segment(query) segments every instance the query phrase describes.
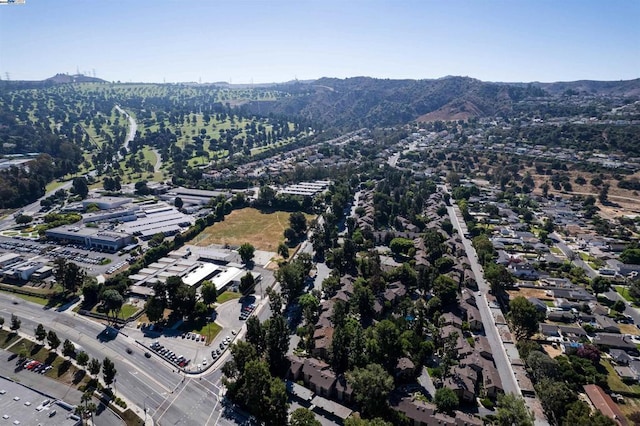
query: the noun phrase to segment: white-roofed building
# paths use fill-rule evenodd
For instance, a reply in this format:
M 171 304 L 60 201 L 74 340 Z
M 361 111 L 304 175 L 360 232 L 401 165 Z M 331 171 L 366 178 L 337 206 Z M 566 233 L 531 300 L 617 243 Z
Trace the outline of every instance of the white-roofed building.
M 240 278 L 245 272 L 238 268 L 234 267 L 230 267 L 221 273 L 212 278 L 211 280 L 215 285 L 217 290 L 220 291 L 224 289 L 236 281 L 239 282 Z
M 183 278 L 183 282 L 191 287 L 198 286 L 204 281 L 212 277 L 219 272 L 220 268 L 219 266 L 211 263 L 204 263 L 196 269 L 190 272 L 185 276 Z

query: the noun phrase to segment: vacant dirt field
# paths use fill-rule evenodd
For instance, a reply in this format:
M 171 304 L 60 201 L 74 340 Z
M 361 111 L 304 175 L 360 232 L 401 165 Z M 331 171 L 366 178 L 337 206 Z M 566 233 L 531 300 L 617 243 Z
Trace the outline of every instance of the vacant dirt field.
M 619 329 L 620 327 L 620 332 L 623 334 L 640 335 L 640 330 L 636 325 L 630 324 L 618 324 Z
M 200 246 L 207 246 L 213 244 L 237 246 L 247 242 L 253 245 L 256 249 L 275 252 L 279 244 L 284 241 L 284 230 L 289 227 L 289 212 L 278 211 L 266 213 L 253 208 L 244 208 L 246 209 L 235 210 L 225 217 L 224 221 L 215 224 L 205 229 L 195 240 L 194 244 Z M 306 215 L 308 223 L 315 218 L 311 215 Z
M 545 290 L 541 289 L 527 288 L 520 288 L 516 290 L 508 290 L 507 292 L 511 298 L 516 298 L 514 297 L 522 296 L 526 298 L 533 297 L 537 298 L 543 301 L 548 300 L 553 300 L 553 298 L 545 294 Z
M 620 188 L 616 185 L 619 182 L 606 176 L 603 182 L 610 184 L 609 195 L 609 199 L 613 205 L 611 206 L 603 206 L 599 201 L 595 204 L 601 209 L 601 213 L 608 218 L 612 218 L 622 216 L 629 214 L 640 213 L 640 198 L 635 191 Z M 555 190 L 550 187 L 550 193 L 557 194 L 568 197 L 575 195 L 582 195 L 580 196 L 593 195 L 597 200 L 600 189 L 590 184 L 591 179 L 598 175 L 580 171 L 571 170 L 566 172 L 570 177 L 573 192 L 564 192 Z M 542 193 L 540 186 L 547 180 L 550 185 L 551 176 L 536 174 L 535 168 L 527 168 L 522 173 L 523 177 L 526 171 L 530 172 L 535 183 L 534 194 L 541 195 Z M 579 176 L 581 176 L 588 182 L 583 185 L 576 184 L 575 180 Z M 627 179 L 640 177 L 638 173 L 625 177 Z
M 542 344 L 542 347 L 549 357 L 554 358 L 558 356 L 563 355 L 563 351 L 559 348 L 561 347 L 555 348 L 550 344 Z

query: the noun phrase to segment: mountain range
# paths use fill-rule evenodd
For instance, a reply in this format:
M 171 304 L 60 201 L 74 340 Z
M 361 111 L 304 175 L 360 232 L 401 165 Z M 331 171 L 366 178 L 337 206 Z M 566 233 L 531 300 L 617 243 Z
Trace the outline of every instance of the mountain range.
M 346 79 L 324 78 L 310 82 L 292 82 L 275 87 L 290 94 L 290 96 L 267 102 L 250 102 L 244 106 L 257 113 L 297 114 L 341 127 L 387 126 L 412 121 L 455 120 L 513 114 L 516 105 L 526 100 L 562 101 L 562 97 L 619 97 L 640 99 L 640 79 L 624 81 L 587 81 L 544 83 L 505 83 L 485 82 L 467 77 L 448 77 L 431 80 L 393 80 L 356 77 Z

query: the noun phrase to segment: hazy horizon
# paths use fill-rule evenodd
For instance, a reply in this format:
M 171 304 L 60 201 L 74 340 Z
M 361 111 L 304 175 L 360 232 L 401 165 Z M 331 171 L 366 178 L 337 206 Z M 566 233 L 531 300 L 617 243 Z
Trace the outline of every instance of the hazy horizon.
M 447 2 L 362 0 L 344 1 L 296 1 L 292 0 L 189 2 L 173 0 L 108 1 L 62 0 L 55 2 L 27 0 L 26 5 L 0 6 L 0 77 L 15 80 L 43 80 L 58 73 L 94 75 L 107 81 L 152 83 L 223 82 L 235 84 L 263 84 L 302 80 L 315 80 L 322 77 L 347 78 L 362 76 L 393 79 L 436 79 L 448 76 L 466 76 L 484 81 L 501 82 L 549 82 L 587 80 L 619 81 L 640 78 L 640 25 L 640 2 L 618 1 L 604 2 L 571 0 L 560 2 L 546 0 L 530 2 L 456 0 Z

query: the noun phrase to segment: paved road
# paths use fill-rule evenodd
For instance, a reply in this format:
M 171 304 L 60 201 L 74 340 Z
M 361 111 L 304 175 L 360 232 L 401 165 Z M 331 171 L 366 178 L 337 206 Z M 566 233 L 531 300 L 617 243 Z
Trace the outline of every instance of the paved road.
M 573 259 L 572 263 L 577 266 L 583 269 L 588 278 L 592 279 L 598 276 L 598 273 L 594 270 L 585 262 L 566 244 L 562 238 L 557 232 L 553 232 L 550 236 L 559 242 L 554 243 L 563 253 L 568 259 L 574 258 Z
M 472 270 L 476 278 L 481 297 L 476 298 L 487 338 L 491 346 L 496 366 L 500 376 L 505 393 L 514 393 L 521 396 L 521 392 L 497 329 L 486 298 L 490 287 L 483 277 L 483 270 L 477 260 L 477 255 L 470 241 L 465 237 L 460 224 L 460 221 L 453 206 L 448 206 L 447 208 L 451 221 L 457 230 L 465 249 Z
M 78 406 L 81 402 L 82 393 L 73 387 L 63 386 L 57 381 L 48 377 L 33 373 L 25 369 L 16 370 L 16 364 L 13 358 L 14 354 L 4 350 L 0 350 L 0 375 L 1 375 L 55 399 L 60 399 L 68 403 Z M 103 426 L 120 426 L 126 424 L 114 412 L 102 405 L 94 416 L 94 421 L 96 425 Z M 101 405 L 97 399 L 93 399 L 96 405 Z
M 122 114 L 126 116 L 129 122 L 129 130 L 126 138 L 124 142 L 123 146 L 129 153 L 129 144 L 135 137 L 137 130 L 137 124 L 134 118 L 127 112 L 118 105 L 114 107 Z M 122 159 L 123 157 L 118 150 L 118 159 Z
M 517 395 L 522 396 L 521 390 L 519 386 L 513 370 L 503 342 L 500 336 L 494 319 L 488 304 L 487 295 L 490 287 L 484 278 L 482 268 L 478 262 L 477 254 L 469 239 L 465 237 L 466 225 L 462 221 L 461 214 L 456 206 L 448 206 L 447 209 L 450 219 L 457 230 L 464 247 L 472 270 L 475 275 L 481 297 L 476 298 L 486 336 L 490 344 L 494 358 L 495 364 L 502 382 L 505 393 L 513 393 Z M 540 426 L 549 424 L 542 412 L 540 402 L 538 398 L 529 397 L 525 399 L 527 406 L 532 407 L 537 407 L 533 411 L 536 416 L 535 420 L 535 424 Z M 448 192 L 445 186 L 440 186 L 444 191 Z
M 139 348 L 133 340 L 125 335 L 112 333 L 108 336 L 104 334 L 105 326 L 69 312 L 60 312 L 44 309 L 41 306 L 0 294 L 0 313 L 7 321 L 11 314 L 16 314 L 22 321 L 21 332 L 32 335 L 37 324 L 42 323 L 46 329 L 54 330 L 61 340 L 68 339 L 78 345 L 92 357 L 102 359 L 107 356 L 113 360 L 118 372 L 114 386 L 116 392 L 137 406 L 132 407 L 140 416 L 144 416 L 143 408 L 147 408 L 149 415 L 160 425 L 176 424 L 197 425 L 216 424 L 211 419 L 217 416 L 221 417 L 217 424 L 234 424 L 232 419 L 222 417 L 223 406 L 217 405 L 211 409 L 194 410 L 193 401 L 212 401 L 211 393 L 220 394 L 219 378 L 221 373 L 213 369 L 201 378 L 187 378 L 156 357 L 145 358 L 143 349 Z M 126 354 L 127 347 L 133 349 L 133 354 Z M 216 367 L 223 365 L 223 359 Z M 209 403 L 202 407 L 212 407 Z

